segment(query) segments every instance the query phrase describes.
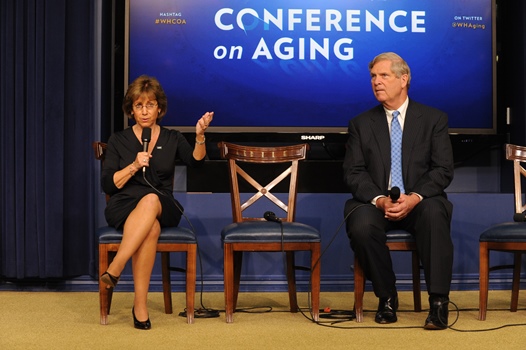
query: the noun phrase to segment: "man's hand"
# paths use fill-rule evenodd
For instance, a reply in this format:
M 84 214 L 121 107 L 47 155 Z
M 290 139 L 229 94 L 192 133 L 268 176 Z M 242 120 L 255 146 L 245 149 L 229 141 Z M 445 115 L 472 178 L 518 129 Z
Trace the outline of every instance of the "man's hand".
M 388 197 L 378 198 L 376 202 L 376 206 L 384 212 L 386 219 L 393 221 L 398 221 L 404 219 L 413 209 L 420 201 L 420 197 L 415 194 L 405 195 L 407 194 L 401 194 L 399 199 L 395 203 Z

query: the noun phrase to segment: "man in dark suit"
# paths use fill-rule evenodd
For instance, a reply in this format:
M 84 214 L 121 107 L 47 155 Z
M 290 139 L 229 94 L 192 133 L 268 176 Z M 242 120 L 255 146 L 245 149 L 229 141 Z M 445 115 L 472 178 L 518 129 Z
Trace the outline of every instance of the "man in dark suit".
M 369 67 L 373 92 L 380 104 L 350 120 L 348 128 L 349 134 L 344 162 L 344 178 L 353 196 L 346 202 L 344 211 L 347 231 L 353 251 L 364 269 L 366 278 L 372 281 L 374 293 L 380 299 L 375 319 L 376 323 L 392 323 L 397 321 L 398 298 L 390 253 L 386 243 L 386 230 L 403 229 L 414 235 L 419 255 L 424 271 L 430 306 L 430 311 L 425 323 L 424 329 L 447 329 L 449 294 L 452 276 L 453 248 L 450 232 L 452 205 L 448 200 L 444 191 L 453 179 L 453 159 L 451 143 L 448 133 L 448 118 L 444 112 L 409 99 L 408 94 L 411 78 L 410 68 L 402 58 L 394 53 L 383 53 L 374 58 Z M 401 130 L 401 173 L 400 182 L 395 182 L 396 177 L 394 167 L 397 161 L 392 161 L 391 128 L 396 123 Z M 393 201 L 389 196 L 390 191 L 395 185 L 403 190 L 398 200 Z

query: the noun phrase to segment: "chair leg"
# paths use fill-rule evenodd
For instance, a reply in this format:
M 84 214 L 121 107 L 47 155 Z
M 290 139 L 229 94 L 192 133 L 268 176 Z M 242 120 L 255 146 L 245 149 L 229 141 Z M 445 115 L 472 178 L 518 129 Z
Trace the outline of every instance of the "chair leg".
M 108 325 L 108 316 L 110 307 L 109 300 L 109 294 L 110 290 L 106 288 L 105 284 L 101 282 L 99 277 L 99 291 L 100 313 L 100 325 Z M 99 274 L 104 273 L 107 269 L 109 264 L 108 259 L 108 254 L 107 245 L 103 244 L 99 244 Z
M 225 314 L 227 323 L 233 323 L 234 303 L 234 255 L 233 248 L 232 244 L 224 244 L 224 284 L 225 306 Z
M 295 313 L 298 311 L 297 295 L 296 291 L 295 264 L 295 258 L 294 260 L 295 255 L 293 251 L 286 251 L 287 270 L 287 274 L 288 288 L 289 298 L 290 312 Z
M 171 291 L 172 293 L 171 287 L 170 264 L 170 257 L 169 252 L 161 252 L 162 274 L 163 294 L 164 298 L 165 314 L 173 314 L 173 309 Z
M 520 277 L 522 257 L 522 252 L 514 253 L 514 265 L 513 272 L 512 293 L 510 309 L 511 312 L 516 312 L 518 307 L 518 300 L 520 284 Z
M 242 267 L 243 256 L 243 252 L 241 251 L 237 251 L 233 250 L 233 286 L 233 313 L 236 310 L 240 286 L 241 271 Z
M 193 324 L 194 322 L 195 297 L 196 281 L 196 260 L 197 244 L 190 244 L 187 250 L 186 273 L 186 299 L 187 321 L 188 324 Z
M 412 251 L 412 265 L 413 285 L 413 289 L 414 311 L 417 312 L 421 312 L 422 308 L 421 303 L 421 295 L 420 272 L 420 263 L 418 255 L 416 251 Z
M 356 322 L 363 322 L 363 301 L 365 286 L 365 281 L 364 272 L 357 258 L 355 256 L 354 263 L 354 309 L 356 317 Z
M 320 263 L 321 265 L 320 256 L 320 243 L 312 244 L 311 255 L 311 298 L 312 316 L 314 321 L 317 322 L 319 321 L 319 310 L 320 288 L 320 282 L 321 270 Z
M 488 245 L 484 242 L 480 242 L 479 245 L 479 314 L 478 319 L 482 321 L 486 319 L 487 306 L 488 298 L 489 276 L 489 256 Z

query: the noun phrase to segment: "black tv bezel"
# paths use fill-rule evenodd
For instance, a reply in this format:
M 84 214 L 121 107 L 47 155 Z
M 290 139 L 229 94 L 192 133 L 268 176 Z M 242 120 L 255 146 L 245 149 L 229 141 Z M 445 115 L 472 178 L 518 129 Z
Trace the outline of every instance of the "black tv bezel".
M 242 134 L 248 134 L 259 139 L 280 142 L 285 139 L 291 142 L 297 142 L 308 135 L 314 135 L 323 136 L 323 139 L 333 139 L 342 140 L 347 131 L 347 126 L 335 127 L 316 126 L 312 127 L 299 126 L 293 127 L 253 126 L 237 126 L 219 127 L 211 125 L 208 132 L 223 136 L 233 141 L 244 140 L 248 137 Z M 496 4 L 497 0 L 491 0 L 492 26 L 492 80 L 492 111 L 493 119 L 491 128 L 450 128 L 449 133 L 453 135 L 474 135 L 497 134 L 497 53 L 496 32 L 497 8 Z M 129 28 L 130 24 L 129 15 L 129 10 L 130 0 L 122 0 L 124 3 L 124 37 L 124 91 L 126 91 L 129 81 L 129 55 L 128 51 L 129 45 Z M 191 126 L 171 125 L 164 126 L 178 130 L 184 133 L 192 133 L 195 128 Z M 123 115 L 124 120 L 123 124 L 125 127 L 129 126 L 128 119 Z
M 207 146 L 211 154 L 211 159 L 216 159 L 214 150 L 216 142 L 223 141 L 257 144 L 276 144 L 305 142 L 312 145 L 310 159 L 321 160 L 329 159 L 340 160 L 344 151 L 344 147 L 347 137 L 347 125 L 340 127 L 326 127 L 322 126 L 314 127 L 276 127 L 266 126 L 240 127 L 236 126 L 226 127 L 211 126 L 207 133 Z M 492 74 L 493 124 L 492 128 L 450 128 L 449 130 L 454 150 L 459 150 L 460 158 L 464 158 L 465 153 L 463 150 L 477 144 L 485 148 L 500 142 L 505 138 L 504 134 L 497 131 L 507 129 L 509 120 L 502 121 L 497 119 L 497 63 L 498 59 L 497 52 L 497 0 L 491 0 L 492 12 L 492 53 L 493 61 Z M 118 80 L 122 78 L 123 82 L 121 95 L 116 97 L 122 97 L 127 88 L 129 78 L 128 74 L 129 6 L 129 0 L 113 0 L 114 17 L 120 17 L 120 27 L 113 28 L 123 40 L 122 47 L 117 45 L 123 54 L 123 71 L 115 74 L 115 84 L 118 85 Z M 113 118 L 114 122 L 114 130 L 126 128 L 131 124 L 120 110 L 120 102 L 117 98 L 114 103 L 115 116 L 122 115 L 122 123 Z M 164 125 L 169 128 L 181 131 L 189 141 L 193 141 L 195 128 L 190 126 Z M 332 151 L 326 152 L 327 147 Z

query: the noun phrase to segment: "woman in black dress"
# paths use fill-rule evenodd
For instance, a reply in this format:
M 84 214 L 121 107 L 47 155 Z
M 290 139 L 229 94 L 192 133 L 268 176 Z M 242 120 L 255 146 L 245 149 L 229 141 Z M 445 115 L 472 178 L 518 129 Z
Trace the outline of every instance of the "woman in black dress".
M 160 84 L 155 78 L 142 75 L 131 83 L 125 96 L 122 107 L 125 114 L 136 123 L 131 127 L 112 135 L 108 141 L 101 182 L 104 192 L 111 195 L 104 214 L 109 225 L 123 230 L 123 238 L 119 249 L 113 261 L 101 276 L 101 281 L 112 287 L 116 285 L 127 262 L 131 257 L 135 292 L 133 309 L 134 327 L 140 329 L 150 329 L 151 325 L 147 308 L 147 298 L 151 275 L 155 259 L 157 241 L 162 227 L 177 226 L 181 218 L 183 209 L 173 196 L 172 186 L 176 160 L 193 167 L 201 165 L 204 161 L 206 153 L 204 133 L 213 118 L 213 112 L 207 112 L 196 122 L 196 136 L 193 148 L 179 131 L 164 128 L 158 125 L 167 110 L 167 98 Z M 145 152 L 142 140 L 143 129 L 151 129 L 151 137 Z

